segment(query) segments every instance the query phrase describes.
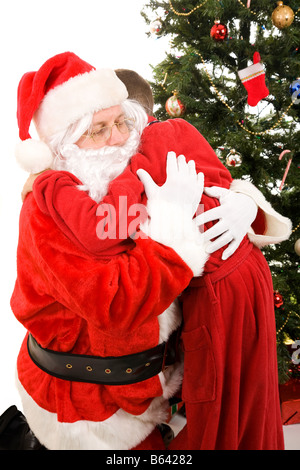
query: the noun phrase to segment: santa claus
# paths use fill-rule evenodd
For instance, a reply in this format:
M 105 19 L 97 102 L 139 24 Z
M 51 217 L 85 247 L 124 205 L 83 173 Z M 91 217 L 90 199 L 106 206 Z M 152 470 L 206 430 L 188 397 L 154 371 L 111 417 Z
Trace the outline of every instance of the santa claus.
M 173 150 L 195 160 L 198 171 L 203 170 L 206 185 L 228 189 L 232 184 L 230 176 L 214 155 L 208 144 L 192 126 L 181 120 L 147 125 L 148 118 L 138 105 L 126 101 L 127 91 L 112 71 L 96 70 L 73 54 L 65 53 L 50 59 L 38 71 L 25 75 L 20 82 L 18 115 L 21 141 L 18 157 L 32 173 L 51 166 L 53 170 L 44 173 L 36 180 L 33 193 L 27 197 L 21 212 L 18 254 L 18 276 L 11 303 L 15 315 L 28 330 L 18 358 L 18 382 L 26 417 L 37 438 L 49 449 L 100 449 L 165 448 L 156 427 L 165 419 L 169 398 L 178 390 L 182 375 L 181 361 L 168 356 L 165 345 L 181 323 L 181 311 L 175 299 L 188 287 L 192 278 L 198 278 L 204 272 L 199 288 L 221 266 L 223 250 L 219 249 L 207 262 L 206 238 L 194 227 L 210 219 L 192 219 L 201 197 L 203 184 L 192 164 L 170 155 L 166 169 L 167 151 Z M 128 233 L 129 237 L 99 239 L 97 212 L 99 205 L 108 203 L 120 213 L 120 195 L 126 194 L 128 207 L 146 200 L 144 185 L 147 193 L 149 219 L 142 226 L 143 232 Z M 236 191 L 249 192 L 257 200 L 264 211 L 267 233 L 256 236 L 261 240 L 277 242 L 287 237 L 290 229 L 289 222 L 274 211 L 255 189 L 241 182 Z M 244 274 L 255 284 L 257 279 L 255 263 L 262 261 L 247 236 L 231 262 L 233 272 L 250 259 Z M 198 371 L 197 380 L 203 380 L 204 394 L 196 403 L 210 403 L 201 413 L 211 413 L 211 404 L 217 399 L 218 408 L 226 363 L 219 361 L 220 389 L 213 387 L 208 369 Z M 201 314 L 194 313 L 193 330 L 206 331 L 207 313 L 212 321 L 219 292 L 199 299 L 194 306 Z M 191 379 L 190 371 L 203 355 L 195 343 L 197 359 L 186 349 L 189 362 L 185 361 L 184 389 L 189 420 L 196 427 L 190 411 Z M 224 444 L 206 443 L 203 428 L 198 437 L 191 437 L 192 429 L 187 426 L 189 441 L 181 441 L 186 448 L 220 447 Z M 33 118 L 42 141 L 37 144 L 30 138 L 28 126 Z M 242 319 L 256 314 L 257 304 L 250 299 L 246 310 L 238 312 Z M 251 333 L 249 350 L 259 353 L 262 342 Z M 218 207 L 218 200 L 204 195 L 202 201 L 206 208 Z M 199 342 L 206 362 L 209 331 Z M 191 304 L 196 289 L 191 285 L 182 298 Z M 277 411 L 274 376 L 270 409 Z M 188 339 L 189 316 L 184 307 L 186 317 L 183 338 Z M 272 321 L 267 320 L 266 335 L 273 340 Z M 218 414 L 213 428 L 227 428 Z M 270 278 L 265 274 L 261 279 L 270 295 Z M 236 317 L 235 306 L 225 302 L 226 308 Z M 277 366 L 273 351 L 271 368 L 274 374 Z M 239 293 L 241 298 L 249 297 L 251 290 Z M 228 322 L 224 344 L 228 347 Z M 269 378 L 261 383 L 270 388 Z M 238 330 L 242 338 L 246 331 L 242 328 Z M 269 305 L 263 318 L 270 315 Z M 258 269 L 267 273 L 264 265 Z M 276 433 L 280 436 L 276 420 Z M 145 185 L 137 177 L 137 172 Z

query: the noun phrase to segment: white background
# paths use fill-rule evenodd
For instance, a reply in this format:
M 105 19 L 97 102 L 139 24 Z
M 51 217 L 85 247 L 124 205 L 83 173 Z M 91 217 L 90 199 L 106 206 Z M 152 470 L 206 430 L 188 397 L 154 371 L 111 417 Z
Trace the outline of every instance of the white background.
M 20 192 L 28 175 L 17 167 L 14 156 L 14 148 L 18 138 L 18 131 L 16 119 L 16 106 L 17 88 L 20 78 L 25 72 L 37 70 L 45 61 L 56 54 L 67 51 L 72 51 L 97 68 L 105 67 L 133 69 L 150 81 L 152 77 L 152 70 L 149 64 L 156 65 L 164 58 L 168 45 L 167 39 L 154 37 L 148 38 L 146 34 L 148 27 L 140 14 L 141 9 L 146 2 L 138 0 L 54 0 L 47 2 L 40 0 L 9 0 L 1 3 L 0 48 L 1 52 L 0 97 L 1 174 L 0 193 L 0 248 L 1 252 L 0 279 L 0 414 L 13 403 L 22 408 L 15 387 L 15 367 L 18 351 L 25 332 L 23 328 L 14 317 L 10 307 L 10 299 L 16 276 L 16 252 L 18 236 L 18 221 L 21 204 Z

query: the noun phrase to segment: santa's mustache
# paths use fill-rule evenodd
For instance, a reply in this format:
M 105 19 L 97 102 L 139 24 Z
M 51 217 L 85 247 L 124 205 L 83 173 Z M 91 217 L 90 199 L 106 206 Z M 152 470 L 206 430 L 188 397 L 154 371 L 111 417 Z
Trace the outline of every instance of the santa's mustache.
M 128 139 L 122 146 L 106 146 L 99 149 L 81 149 L 75 144 L 66 144 L 61 148 L 60 155 L 55 158 L 53 169 L 60 171 L 67 171 L 75 175 L 83 184 L 77 188 L 88 192 L 91 198 L 98 202 L 107 194 L 108 185 L 111 181 L 122 173 L 128 164 L 130 159 L 138 150 L 140 138 L 137 131 L 133 130 Z

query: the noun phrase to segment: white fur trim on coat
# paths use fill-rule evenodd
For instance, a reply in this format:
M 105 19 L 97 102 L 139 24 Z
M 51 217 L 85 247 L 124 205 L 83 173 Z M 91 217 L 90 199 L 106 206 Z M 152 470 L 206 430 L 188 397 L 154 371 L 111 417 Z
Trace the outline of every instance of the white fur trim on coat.
M 230 190 L 248 195 L 254 200 L 260 209 L 264 211 L 266 222 L 266 232 L 262 235 L 255 234 L 253 230 L 248 233 L 249 238 L 252 243 L 260 248 L 267 245 L 279 243 L 289 238 L 292 230 L 292 225 L 291 221 L 274 210 L 269 202 L 265 198 L 261 192 L 251 182 L 243 180 L 235 180 L 231 183 Z
M 96 422 L 83 420 L 72 423 L 62 423 L 58 421 L 56 413 L 49 412 L 37 405 L 37 404 L 26 391 L 18 380 L 17 386 L 22 402 L 23 412 L 28 422 L 29 426 L 41 443 L 49 450 L 128 450 L 135 447 L 147 437 L 153 430 L 157 424 L 162 422 L 166 419 L 167 411 L 167 402 L 163 397 L 154 399 L 148 409 L 141 415 L 137 416 L 131 415 L 120 409 L 116 413 L 106 420 L 102 422 Z
M 209 257 L 205 250 L 206 246 L 203 240 L 203 236 L 189 214 L 191 209 L 185 205 L 180 206 L 163 200 L 149 198 L 147 202 L 147 212 L 150 217 L 145 223 L 141 224 L 141 229 L 144 233 L 155 241 L 171 248 L 180 256 L 193 272 L 195 277 L 200 276 L 203 272 L 205 263 Z
M 71 124 L 75 122 L 89 112 L 94 112 L 121 104 L 128 96 L 127 90 L 124 84 L 117 76 L 113 70 L 107 69 L 99 69 L 76 76 L 70 79 L 66 82 L 49 91 L 41 103 L 34 116 L 34 121 L 39 134 L 42 139 L 48 138 L 57 132 L 65 129 Z
M 168 416 L 168 399 L 178 391 L 182 383 L 183 371 L 183 362 L 179 362 L 172 366 L 168 367 L 164 372 L 160 372 L 159 377 L 163 392 L 161 397 L 154 398 L 146 411 L 140 415 L 132 415 L 120 409 L 108 419 L 102 422 L 95 422 L 83 420 L 72 423 L 62 423 L 58 421 L 56 413 L 49 412 L 39 406 L 26 391 L 16 376 L 17 387 L 22 401 L 24 414 L 31 429 L 42 444 L 49 450 L 128 450 L 133 448 L 143 441 L 153 430 L 157 424 L 164 422 Z M 179 327 L 182 317 L 177 299 L 169 308 L 158 317 L 160 333 L 159 342 L 166 341 L 172 332 Z
M 178 329 L 181 324 L 182 320 L 182 314 L 178 299 L 175 300 L 162 314 L 158 316 L 159 328 L 159 343 L 167 341 L 170 336 L 174 331 Z
M 165 373 L 161 372 L 159 376 L 163 389 L 163 396 L 154 398 L 146 411 L 140 415 L 132 415 L 121 409 L 105 421 L 98 422 L 83 420 L 72 423 L 62 423 L 58 421 L 56 413 L 49 412 L 38 405 L 27 392 L 17 378 L 17 388 L 21 398 L 24 413 L 30 428 L 42 444 L 49 450 L 129 450 L 141 443 L 154 429 L 157 425 L 165 421 L 168 416 L 168 399 L 176 393 L 181 385 L 183 372 L 183 364 L 179 363 L 168 368 Z

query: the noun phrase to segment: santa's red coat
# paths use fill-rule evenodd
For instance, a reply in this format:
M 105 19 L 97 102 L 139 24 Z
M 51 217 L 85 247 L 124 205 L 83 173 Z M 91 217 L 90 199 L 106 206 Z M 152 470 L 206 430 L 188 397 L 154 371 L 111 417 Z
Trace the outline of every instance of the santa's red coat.
M 100 356 L 121 356 L 144 351 L 159 344 L 159 326 L 158 317 L 187 286 L 193 275 L 190 269 L 174 251 L 149 239 L 137 239 L 135 247 L 128 252 L 101 263 L 92 256 L 85 254 L 66 237 L 51 218 L 40 211 L 31 194 L 24 203 L 20 218 L 20 234 L 18 248 L 18 275 L 11 301 L 12 309 L 17 318 L 36 339 L 41 346 L 58 351 Z M 19 380 L 26 393 L 40 409 L 56 416 L 59 423 L 69 423 L 84 421 L 101 422 L 109 418 L 120 409 L 131 415 L 140 415 L 148 409 L 153 399 L 162 395 L 162 385 L 158 376 L 136 384 L 123 386 L 100 386 L 92 384 L 60 380 L 45 373 L 33 363 L 28 354 L 25 338 L 18 357 L 17 367 Z M 46 417 L 41 429 L 41 423 L 36 424 L 36 412 L 27 415 L 30 424 L 38 438 L 44 433 L 50 437 L 53 430 L 48 430 Z M 144 433 L 128 441 L 133 446 L 139 443 L 156 425 L 150 422 Z M 48 442 L 41 439 L 47 447 Z
M 224 263 L 220 258 L 222 250 L 212 255 L 206 265 L 204 277 L 192 281 L 182 297 L 184 327 L 182 336 L 185 355 L 185 370 L 183 384 L 183 394 L 187 415 L 187 425 L 184 430 L 173 442 L 172 448 L 187 449 L 277 449 L 283 446 L 278 396 L 274 312 L 272 298 L 272 282 L 268 266 L 260 251 L 252 245 L 246 237 L 234 257 Z M 92 252 L 95 259 L 124 252 L 133 244 L 132 240 L 123 241 L 107 239 L 99 243 L 95 228 L 97 204 L 78 190 L 74 199 L 74 187 L 80 182 L 68 173 L 59 174 L 50 172 L 40 177 L 36 183 L 34 193 L 38 209 L 31 197 L 25 207 L 29 207 L 29 213 L 22 216 L 23 223 L 35 225 L 28 231 L 37 233 L 32 244 L 32 235 L 22 240 L 20 249 L 29 253 L 30 261 L 38 255 L 31 253 L 36 245 L 46 251 L 47 242 L 38 243 L 37 239 L 42 225 L 40 219 L 47 220 L 55 232 L 54 251 L 58 250 L 56 240 L 60 231 L 72 254 L 86 260 Z M 132 158 L 130 166 L 111 183 L 108 194 L 103 202 L 111 204 L 118 210 L 119 196 L 126 194 L 128 206 L 145 200 L 142 185 L 134 173 L 139 167 L 147 170 L 158 184 L 163 184 L 166 176 L 166 154 L 171 150 L 195 160 L 198 171 L 204 171 L 206 187 L 214 185 L 229 188 L 232 180 L 229 173 L 220 162 L 204 138 L 191 126 L 181 119 L 154 124 L 143 132 L 141 153 Z M 43 345 L 52 348 L 84 352 L 80 341 L 84 341 L 89 351 L 87 330 L 90 322 L 86 314 L 76 315 L 78 334 L 76 338 L 70 332 L 57 335 L 58 324 L 48 318 L 47 329 L 41 322 L 47 310 L 38 319 L 42 304 L 33 299 L 34 313 L 25 307 L 18 283 L 24 274 L 20 272 L 12 303 L 16 315 Z M 116 388 L 108 394 L 121 407 L 133 412 L 143 412 L 143 399 L 139 398 L 140 405 L 131 410 L 126 392 L 122 402 L 122 393 Z M 125 320 L 127 331 L 131 331 L 131 322 L 139 326 L 139 338 L 152 333 L 155 328 L 149 329 L 152 319 L 145 323 L 137 309 L 134 314 L 142 320 Z M 115 403 L 109 406 L 104 392 L 101 407 L 91 416 L 87 413 L 87 419 L 102 419 L 116 410 Z M 56 262 L 65 270 L 65 263 L 75 259 L 59 258 L 66 247 L 59 247 L 52 270 L 51 284 L 56 277 Z M 26 382 L 26 368 L 32 369 L 24 347 L 19 364 L 19 376 Z M 110 342 L 106 349 L 92 348 L 94 355 L 113 350 L 118 354 L 125 350 L 119 344 Z M 204 195 L 202 201 L 206 210 L 216 206 L 219 202 Z M 92 336 L 103 335 L 102 326 L 98 322 Z M 106 341 L 111 318 L 108 313 L 105 334 Z M 124 302 L 123 279 L 118 278 L 118 285 L 122 292 Z M 162 279 L 158 265 L 153 278 Z M 68 420 L 78 420 L 78 414 L 71 414 Z M 59 319 L 59 324 L 69 321 L 64 311 L 64 320 Z M 76 207 L 80 207 L 81 217 L 78 221 Z M 47 409 L 49 397 L 41 405 Z M 75 393 L 83 393 L 73 388 L 72 401 Z M 33 223 L 32 206 L 37 223 Z M 87 323 L 84 330 L 81 315 Z M 140 286 L 138 274 L 134 282 Z M 157 314 L 162 305 L 157 303 Z M 165 262 L 174 263 L 174 254 L 172 259 Z M 60 309 L 56 319 L 63 313 Z M 82 270 L 82 262 L 77 266 Z M 28 230 L 26 225 L 21 232 Z M 174 279 L 178 276 L 173 270 Z

